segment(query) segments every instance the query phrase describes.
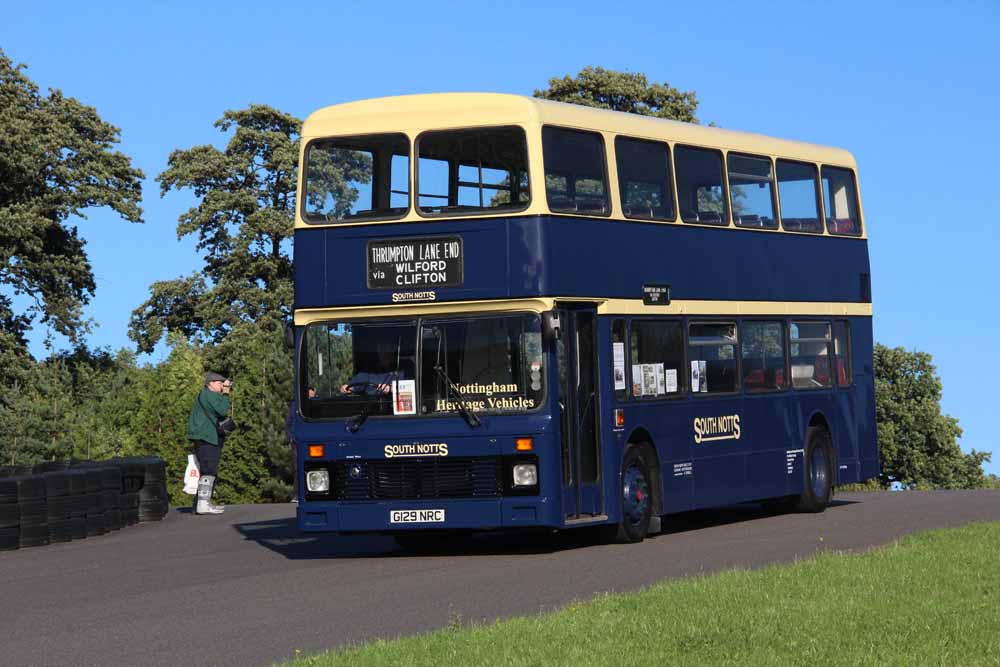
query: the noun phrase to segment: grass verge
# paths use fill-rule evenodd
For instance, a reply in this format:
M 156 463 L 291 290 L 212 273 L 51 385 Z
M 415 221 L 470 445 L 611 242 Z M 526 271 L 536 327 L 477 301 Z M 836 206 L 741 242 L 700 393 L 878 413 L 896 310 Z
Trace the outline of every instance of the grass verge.
M 1000 523 L 978 523 L 959 528 L 916 534 L 862 555 L 826 553 L 796 563 L 753 571 L 737 570 L 710 576 L 665 582 L 636 593 L 603 595 L 592 601 L 574 604 L 550 615 L 525 617 L 489 624 L 451 627 L 432 633 L 321 654 L 285 664 L 296 667 L 355 665 L 477 665 L 748 664 L 789 665 L 799 664 L 1000 665 Z

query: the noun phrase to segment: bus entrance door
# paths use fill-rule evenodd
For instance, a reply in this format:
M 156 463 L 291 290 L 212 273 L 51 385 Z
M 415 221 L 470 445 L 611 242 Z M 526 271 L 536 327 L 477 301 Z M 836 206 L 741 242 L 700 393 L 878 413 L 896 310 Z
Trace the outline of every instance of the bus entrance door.
M 599 450 L 599 396 L 597 368 L 597 329 L 596 308 L 591 304 L 560 305 L 561 332 L 556 342 L 558 361 L 562 459 L 563 505 L 564 522 L 579 523 L 603 519 L 603 506 Z

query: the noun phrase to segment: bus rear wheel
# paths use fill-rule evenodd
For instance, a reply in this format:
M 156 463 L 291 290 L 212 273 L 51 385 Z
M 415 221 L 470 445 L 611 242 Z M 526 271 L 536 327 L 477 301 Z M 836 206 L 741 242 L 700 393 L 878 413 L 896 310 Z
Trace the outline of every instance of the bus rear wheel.
M 617 525 L 608 526 L 605 535 L 611 541 L 619 543 L 640 543 L 648 534 L 653 507 L 653 500 L 651 484 L 652 479 L 648 465 L 637 446 L 631 445 L 627 449 L 623 458 L 621 477 L 620 508 L 620 517 Z
M 817 513 L 825 510 L 829 503 L 832 493 L 833 474 L 832 455 L 832 442 L 829 434 L 824 428 L 812 426 L 807 429 L 803 466 L 804 477 L 802 493 L 795 500 L 795 510 L 802 512 Z

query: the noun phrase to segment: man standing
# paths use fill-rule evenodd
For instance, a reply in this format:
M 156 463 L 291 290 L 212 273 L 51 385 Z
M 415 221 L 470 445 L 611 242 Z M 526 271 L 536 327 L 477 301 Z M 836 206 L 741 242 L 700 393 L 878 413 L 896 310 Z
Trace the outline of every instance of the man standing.
M 205 375 L 205 385 L 196 398 L 189 417 L 187 437 L 192 443 L 201 473 L 195 503 L 195 514 L 222 514 L 225 508 L 211 503 L 224 438 L 219 433 L 217 425 L 219 420 L 226 417 L 230 406 L 229 394 L 233 383 L 218 373 L 210 372 Z

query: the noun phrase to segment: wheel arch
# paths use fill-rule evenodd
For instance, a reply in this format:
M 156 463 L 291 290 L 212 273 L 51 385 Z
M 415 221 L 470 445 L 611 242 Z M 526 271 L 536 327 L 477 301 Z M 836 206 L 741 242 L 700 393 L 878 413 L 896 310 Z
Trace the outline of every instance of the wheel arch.
M 838 452 L 835 438 L 829 421 L 822 411 L 816 410 L 810 417 L 807 423 L 807 427 L 803 433 L 803 447 L 805 447 L 805 443 L 809 428 L 819 428 L 826 432 L 829 438 L 829 445 L 828 450 L 831 479 L 831 486 L 835 488 L 837 484 L 838 466 Z
M 664 512 L 663 501 L 663 491 L 662 470 L 658 454 L 652 437 L 648 430 L 643 427 L 636 427 L 629 435 L 626 446 L 637 446 L 641 452 L 650 469 L 653 492 L 653 506 L 656 510 L 653 516 L 659 516 Z

